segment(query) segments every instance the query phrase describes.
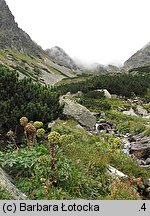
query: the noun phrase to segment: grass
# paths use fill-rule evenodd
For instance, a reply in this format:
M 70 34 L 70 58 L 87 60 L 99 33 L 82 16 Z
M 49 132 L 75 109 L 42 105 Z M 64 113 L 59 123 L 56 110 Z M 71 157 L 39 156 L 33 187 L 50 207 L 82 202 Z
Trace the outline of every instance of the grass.
M 67 84 L 74 83 L 78 82 L 83 81 L 86 79 L 88 78 L 86 77 L 92 77 L 92 75 L 86 74 L 82 76 L 77 75 L 76 77 L 66 78 L 63 79 L 56 84 L 54 85 L 59 86 L 63 84 Z
M 8 192 L 10 191 L 6 191 L 8 190 L 2 187 L 1 186 L 0 184 L 0 200 L 11 200 L 15 198 Z
M 115 125 L 117 125 L 117 128 L 119 132 L 124 134 L 126 133 L 137 134 L 146 130 L 146 126 L 144 125 L 149 121 L 141 117 L 131 116 L 127 115 L 115 110 L 111 110 L 107 112 L 107 120 L 114 124 Z

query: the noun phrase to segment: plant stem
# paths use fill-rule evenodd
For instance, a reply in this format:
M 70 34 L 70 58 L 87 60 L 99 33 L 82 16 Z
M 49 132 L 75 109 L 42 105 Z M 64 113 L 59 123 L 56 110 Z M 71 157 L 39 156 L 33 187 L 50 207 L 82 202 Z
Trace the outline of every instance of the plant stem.
M 51 157 L 52 155 L 51 162 L 51 171 L 53 169 L 55 161 L 54 149 L 54 145 L 52 145 L 52 147 L 50 149 Z

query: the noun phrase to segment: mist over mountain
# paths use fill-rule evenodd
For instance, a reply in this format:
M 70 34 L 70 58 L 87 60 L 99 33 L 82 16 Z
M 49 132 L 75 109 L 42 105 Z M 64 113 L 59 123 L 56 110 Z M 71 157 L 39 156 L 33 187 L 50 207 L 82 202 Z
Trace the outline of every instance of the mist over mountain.
M 72 58 L 61 48 L 57 46 L 48 49 L 44 51 L 41 47 L 34 42 L 26 32 L 21 29 L 15 21 L 15 19 L 5 1 L 6 0 L 0 0 L 0 51 L 1 49 L 0 58 L 0 63 L 8 66 L 18 71 L 20 77 L 28 76 L 41 82 L 49 84 L 54 84 L 65 78 L 70 78 L 75 77 L 83 73 L 90 74 L 94 75 L 95 74 L 111 72 L 118 72 L 127 70 L 138 67 L 144 66 L 150 64 L 150 43 L 138 51 L 125 62 L 122 68 L 111 65 L 103 65 L 99 63 L 89 64 L 85 64 L 77 60 Z
M 72 69 L 70 70 L 78 71 L 80 70 L 79 66 L 75 63 L 67 53 L 61 48 L 57 46 L 54 46 L 56 47 L 52 47 L 51 49 L 46 49 L 46 53 L 54 60 L 59 64 L 66 67 Z

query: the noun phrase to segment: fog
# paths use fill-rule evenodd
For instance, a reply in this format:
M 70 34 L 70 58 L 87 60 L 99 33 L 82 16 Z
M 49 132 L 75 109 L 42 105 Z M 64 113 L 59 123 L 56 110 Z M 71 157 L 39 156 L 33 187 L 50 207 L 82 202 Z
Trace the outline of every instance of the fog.
M 115 64 L 120 65 L 138 50 L 150 41 L 150 30 L 149 25 L 150 15 L 149 11 L 150 5 L 150 0 L 41 0 L 6 0 L 19 26 L 30 35 L 33 40 L 45 49 L 58 46 L 65 50 L 71 57 L 79 60 L 88 64 L 96 62 L 102 64 Z

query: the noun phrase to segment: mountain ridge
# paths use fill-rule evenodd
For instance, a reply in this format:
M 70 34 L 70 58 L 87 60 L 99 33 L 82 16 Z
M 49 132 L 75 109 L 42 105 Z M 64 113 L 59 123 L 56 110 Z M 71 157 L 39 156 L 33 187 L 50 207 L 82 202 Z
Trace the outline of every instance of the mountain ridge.
M 75 63 L 71 57 L 61 48 L 57 46 L 53 47 L 49 49 L 46 49 L 45 52 L 54 60 L 59 64 L 68 68 L 77 72 L 81 71 L 80 70 L 79 66 Z
M 17 22 L 16 24 L 15 19 L 10 10 L 5 0 L 0 0 L 0 30 L 1 28 L 0 35 L 0 48 L 4 50 L 5 49 L 9 48 L 12 49 L 16 48 L 18 50 L 27 54 L 32 54 L 40 57 L 40 53 L 43 52 L 41 47 L 31 40 L 30 36 L 24 31 L 20 28 L 19 29 Z
M 129 70 L 133 68 L 136 68 L 150 65 L 150 42 L 148 42 L 148 43 L 135 53 L 127 60 L 124 63 L 124 64 L 123 68 L 127 70 Z

